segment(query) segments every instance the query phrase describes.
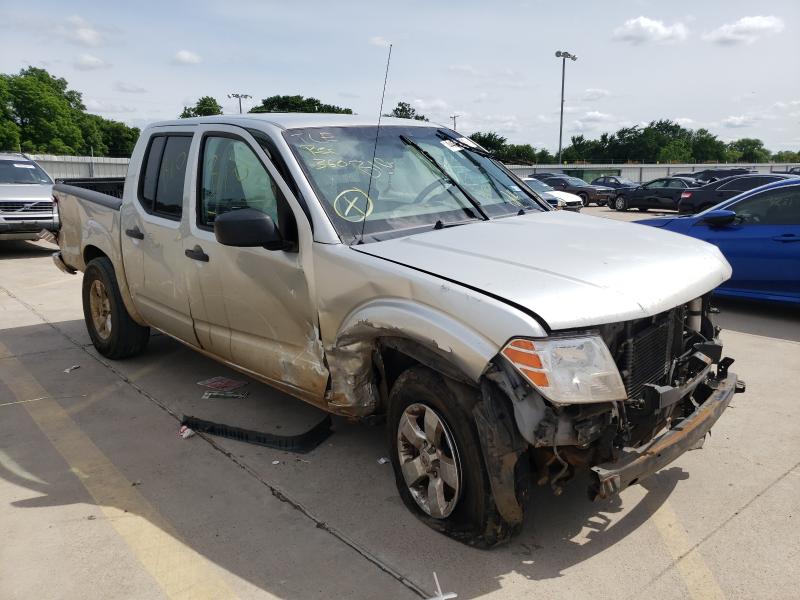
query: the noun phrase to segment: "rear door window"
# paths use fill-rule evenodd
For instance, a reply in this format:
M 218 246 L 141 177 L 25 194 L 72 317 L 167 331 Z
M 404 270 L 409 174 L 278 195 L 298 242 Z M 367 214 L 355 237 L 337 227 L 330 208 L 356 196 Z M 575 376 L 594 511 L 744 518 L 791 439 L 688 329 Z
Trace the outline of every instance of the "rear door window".
M 148 149 L 142 171 L 142 179 L 139 200 L 142 206 L 147 212 L 175 220 L 179 220 L 182 214 L 184 184 L 188 155 L 192 137 L 185 135 L 161 135 L 153 138 Z

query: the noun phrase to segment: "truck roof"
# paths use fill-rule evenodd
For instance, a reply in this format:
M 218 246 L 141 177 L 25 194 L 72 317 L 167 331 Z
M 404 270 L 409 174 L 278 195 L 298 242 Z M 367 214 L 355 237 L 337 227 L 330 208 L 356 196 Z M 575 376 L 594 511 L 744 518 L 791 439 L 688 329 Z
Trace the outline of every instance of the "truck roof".
M 170 120 L 153 123 L 150 127 L 157 127 L 214 123 L 220 123 L 250 127 L 257 123 L 269 123 L 282 129 L 319 127 L 375 126 L 377 122 L 377 116 L 322 113 L 245 113 L 243 114 L 221 115 Z M 431 122 L 391 117 L 381 117 L 381 126 L 396 125 L 408 127 L 412 126 L 443 127 Z

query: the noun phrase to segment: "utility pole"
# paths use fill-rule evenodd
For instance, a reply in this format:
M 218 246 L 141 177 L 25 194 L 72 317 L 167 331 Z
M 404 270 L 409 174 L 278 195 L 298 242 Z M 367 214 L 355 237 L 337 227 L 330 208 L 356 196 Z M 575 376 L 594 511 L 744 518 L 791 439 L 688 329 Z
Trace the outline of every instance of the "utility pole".
M 562 59 L 562 72 L 561 93 L 560 116 L 559 134 L 558 155 L 558 161 L 560 165 L 562 162 L 562 146 L 563 124 L 564 101 L 565 79 L 565 65 L 568 58 L 574 61 L 578 60 L 576 56 L 566 51 L 556 51 L 555 56 Z
M 239 109 L 239 114 L 242 114 L 242 99 L 249 99 L 253 97 L 249 94 L 237 93 L 232 93 L 227 95 L 228 98 L 234 98 L 238 99 Z
M 453 130 L 456 131 L 456 118 L 461 115 L 455 114 L 453 115 L 450 116 L 450 117 L 453 121 Z

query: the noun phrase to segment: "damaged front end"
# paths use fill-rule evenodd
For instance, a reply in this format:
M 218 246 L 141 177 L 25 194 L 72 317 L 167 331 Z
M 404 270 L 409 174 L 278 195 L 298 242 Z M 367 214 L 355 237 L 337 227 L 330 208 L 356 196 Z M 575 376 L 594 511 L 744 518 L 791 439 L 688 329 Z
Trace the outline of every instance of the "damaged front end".
M 708 295 L 652 317 L 597 327 L 591 331 L 567 332 L 546 340 L 511 340 L 485 375 L 510 398 L 519 431 L 529 445 L 535 479 L 539 485 L 550 484 L 556 494 L 561 494 L 563 484 L 578 471 L 591 471 L 593 482 L 589 491 L 591 499 L 607 498 L 663 468 L 686 451 L 701 446 L 707 433 L 728 405 L 734 393 L 744 391 L 744 383 L 727 370 L 734 360 L 722 357 L 722 346 L 710 318 L 711 309 Z M 573 368 L 579 358 L 590 366 L 582 369 Z

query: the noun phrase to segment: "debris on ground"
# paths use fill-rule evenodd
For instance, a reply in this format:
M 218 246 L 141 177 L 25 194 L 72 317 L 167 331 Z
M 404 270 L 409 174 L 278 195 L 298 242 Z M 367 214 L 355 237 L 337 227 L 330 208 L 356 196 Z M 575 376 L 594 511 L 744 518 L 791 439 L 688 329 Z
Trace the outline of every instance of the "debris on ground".
M 268 447 L 284 451 L 299 453 L 307 453 L 314 449 L 332 433 L 332 421 L 330 415 L 325 415 L 322 420 L 305 432 L 293 435 L 280 435 L 272 433 L 252 430 L 206 420 L 185 414 L 180 422 L 187 427 L 191 427 L 194 431 L 244 442 Z
M 272 465 L 276 465 L 280 464 L 281 461 L 279 460 L 273 460 L 272 463 Z
M 70 372 L 80 368 L 80 365 L 74 365 L 72 366 L 67 368 L 62 372 L 66 373 L 70 373 Z
M 248 398 L 249 392 L 245 391 L 240 392 L 228 391 L 209 391 L 202 394 L 202 399 L 206 400 L 223 399 L 243 399 Z
M 378 459 L 377 458 L 377 463 L 382 465 L 390 462 L 390 459 L 386 457 L 382 457 Z
M 433 572 L 433 575 L 436 586 L 436 594 L 426 600 L 448 600 L 452 599 L 457 598 L 457 593 L 442 593 L 438 578 L 435 572 Z
M 143 483 L 139 480 L 131 482 L 131 485 L 132 487 L 139 486 Z
M 185 425 L 182 425 L 179 430 L 179 436 L 183 439 L 187 439 L 195 435 L 195 431 Z
M 197 384 L 219 392 L 229 392 L 240 388 L 248 384 L 246 381 L 236 380 L 226 377 L 218 376 L 197 382 Z

